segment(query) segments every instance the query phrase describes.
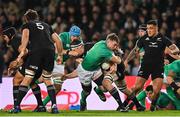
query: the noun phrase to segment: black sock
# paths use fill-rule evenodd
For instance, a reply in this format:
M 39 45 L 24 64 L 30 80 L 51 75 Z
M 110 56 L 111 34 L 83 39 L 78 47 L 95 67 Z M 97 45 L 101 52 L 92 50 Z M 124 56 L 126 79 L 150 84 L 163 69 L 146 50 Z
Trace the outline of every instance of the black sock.
M 19 87 L 20 86 L 13 86 L 13 96 L 14 106 L 17 100 L 19 89 L 18 91 Z
M 136 106 L 137 107 L 141 107 L 141 105 L 137 99 L 135 95 L 133 98 L 132 96 L 132 100 Z
M 126 107 L 128 104 L 130 100 L 128 97 L 127 97 L 123 103 L 124 106 Z
M 123 108 L 123 105 L 119 94 L 117 89 L 114 87 L 113 89 L 108 92 L 114 97 L 114 98 L 121 108 L 122 106 Z
M 15 102 L 15 107 L 18 106 L 20 106 L 20 104 L 22 100 L 27 93 L 29 89 L 28 90 L 28 86 L 24 86 L 20 85 L 19 87 L 19 91 L 16 103 Z
M 56 98 L 55 89 L 53 85 L 49 85 L 48 87 L 47 85 L 48 94 L 51 100 L 52 104 L 52 105 L 56 104 Z
M 152 101 L 151 105 L 156 106 L 157 101 L 160 94 L 159 92 L 156 96 L 156 98 L 152 100 Z
M 157 101 L 157 98 L 153 100 L 152 101 L 151 105 L 155 106 Z
M 33 89 L 32 90 L 36 98 L 38 105 L 39 106 L 43 106 L 42 98 L 41 97 L 41 93 L 39 85 L 37 85 L 37 87 Z

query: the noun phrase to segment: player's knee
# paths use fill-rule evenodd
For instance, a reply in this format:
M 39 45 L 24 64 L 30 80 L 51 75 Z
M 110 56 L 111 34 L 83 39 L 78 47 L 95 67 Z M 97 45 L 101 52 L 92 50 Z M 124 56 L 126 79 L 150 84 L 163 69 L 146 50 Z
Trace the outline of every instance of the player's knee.
M 105 92 L 109 91 L 103 86 L 99 86 L 99 89 L 104 92 Z
M 44 79 L 45 80 L 51 80 L 52 74 L 52 73 L 45 70 L 43 70 L 42 75 L 42 76 Z
M 35 75 L 35 71 L 28 69 L 26 69 L 25 72 L 25 77 L 28 78 L 33 79 Z
M 111 80 L 109 79 L 104 79 L 102 82 L 102 83 L 105 88 L 109 86 L 110 84 L 111 86 Z
M 38 87 L 38 85 L 34 83 L 31 83 L 30 85 L 31 89 L 36 89 L 34 88 Z
M 126 92 L 127 86 L 125 81 L 123 80 L 120 81 L 115 83 L 120 91 L 122 92 Z

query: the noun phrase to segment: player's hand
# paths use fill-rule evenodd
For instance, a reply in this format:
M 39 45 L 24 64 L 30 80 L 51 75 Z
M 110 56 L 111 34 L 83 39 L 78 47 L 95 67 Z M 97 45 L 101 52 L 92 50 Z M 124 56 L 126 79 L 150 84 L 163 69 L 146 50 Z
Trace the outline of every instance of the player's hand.
M 113 64 L 110 68 L 110 71 L 108 73 L 112 74 L 116 72 L 117 70 L 117 64 Z
M 170 63 L 168 59 L 164 59 L 164 64 L 167 65 Z
M 21 62 L 19 62 L 15 60 L 16 61 L 12 61 L 9 66 L 8 70 L 8 74 L 9 76 L 15 73 L 17 70 L 22 64 L 22 60 L 19 61 Z
M 180 95 L 180 87 L 177 91 L 178 95 Z
M 76 58 L 76 62 L 80 63 L 79 64 L 84 60 L 82 58 L 78 58 L 77 60 Z
M 74 51 L 69 51 L 69 54 L 67 55 L 74 56 L 78 56 L 79 55 L 78 52 Z
M 56 61 L 57 65 L 59 65 L 63 63 L 63 57 L 62 56 L 58 56 Z

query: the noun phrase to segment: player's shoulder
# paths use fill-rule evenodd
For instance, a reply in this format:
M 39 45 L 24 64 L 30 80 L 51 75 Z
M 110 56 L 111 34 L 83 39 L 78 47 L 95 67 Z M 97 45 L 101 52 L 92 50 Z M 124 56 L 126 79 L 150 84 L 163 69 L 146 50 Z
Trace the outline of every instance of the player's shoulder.
M 63 35 L 69 35 L 69 33 L 67 32 L 63 32 L 58 35 L 63 36 L 61 35 L 65 36 Z
M 62 40 L 67 39 L 68 39 L 69 35 L 69 32 L 63 32 L 59 34 L 59 36 Z
M 138 40 L 148 40 L 149 38 L 147 34 L 145 34 L 145 35 L 139 38 Z
M 159 34 L 155 37 L 158 39 L 158 38 L 169 39 L 168 37 L 160 33 L 157 33 Z

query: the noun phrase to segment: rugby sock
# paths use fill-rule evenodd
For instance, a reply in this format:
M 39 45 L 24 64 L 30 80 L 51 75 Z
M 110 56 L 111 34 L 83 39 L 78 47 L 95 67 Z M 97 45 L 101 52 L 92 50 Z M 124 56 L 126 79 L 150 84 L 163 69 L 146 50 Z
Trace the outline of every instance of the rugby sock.
M 97 93 L 100 94 L 98 93 L 103 93 L 103 91 L 97 86 L 93 89 L 96 90 Z
M 141 107 L 141 106 L 134 93 L 132 93 L 128 98 L 132 100 L 136 106 L 137 107 Z
M 41 93 L 39 85 L 37 85 L 37 87 L 33 89 L 32 90 L 36 98 L 38 105 L 39 106 L 43 106 L 42 98 L 41 97 Z
M 28 90 L 28 86 L 26 86 L 20 85 L 19 87 L 19 91 L 17 99 L 18 99 L 15 104 L 15 108 L 16 106 L 20 106 L 20 104 L 22 100 L 27 93 L 29 89 Z
M 81 93 L 81 99 L 82 101 L 86 101 L 87 96 L 91 93 L 85 92 L 84 89 Z
M 123 105 L 120 97 L 117 89 L 114 87 L 113 89 L 108 92 L 114 97 L 114 98 L 121 108 L 122 106 L 123 108 Z
M 13 96 L 14 106 L 15 104 L 16 103 L 19 90 L 18 91 L 19 87 L 20 86 L 13 86 Z
M 127 97 L 123 103 L 124 106 L 126 107 L 128 104 L 130 100 L 128 97 Z
M 49 85 L 48 87 L 47 85 L 48 94 L 52 103 L 52 105 L 56 104 L 56 98 L 55 89 L 53 85 Z
M 141 107 L 141 105 L 137 99 L 135 95 L 134 97 L 131 98 L 134 103 L 136 106 L 137 107 Z
M 45 107 L 50 100 L 50 97 L 48 95 L 43 101 L 43 104 Z
M 157 98 L 153 100 L 152 101 L 151 105 L 155 106 L 157 101 Z

